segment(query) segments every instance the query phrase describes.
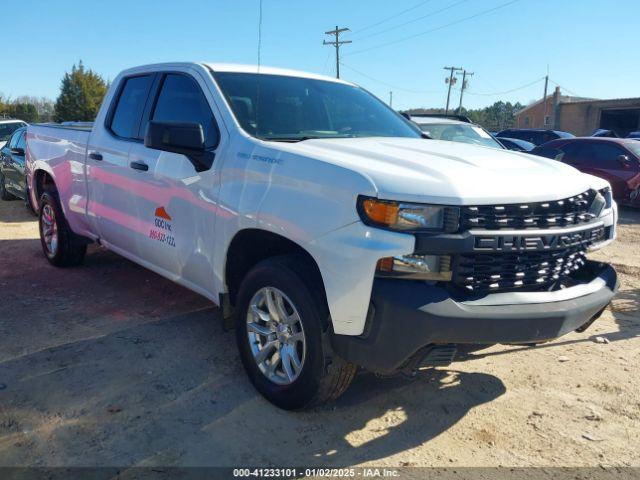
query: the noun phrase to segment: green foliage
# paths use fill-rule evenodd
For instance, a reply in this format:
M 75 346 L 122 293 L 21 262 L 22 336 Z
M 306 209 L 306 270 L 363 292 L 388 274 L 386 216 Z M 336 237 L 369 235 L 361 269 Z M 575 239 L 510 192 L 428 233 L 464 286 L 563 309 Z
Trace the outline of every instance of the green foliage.
M 107 85 L 103 78 L 91 70 L 84 67 L 81 60 L 78 65 L 73 65 L 71 72 L 65 73 L 61 83 L 61 91 L 55 105 L 55 119 L 58 122 L 69 121 L 93 121 L 97 114 L 103 98 L 106 93 Z
M 39 118 L 38 111 L 35 105 L 31 103 L 18 103 L 13 103 L 8 106 L 8 112 L 11 117 L 20 119 L 25 121 L 29 123 L 33 123 L 38 122 Z
M 460 114 L 469 117 L 473 122 L 478 124 L 490 131 L 497 131 L 515 126 L 515 114 L 525 106 L 518 102 L 514 104 L 507 102 L 499 101 L 487 107 L 480 109 L 474 109 L 468 110 L 463 108 Z M 417 113 L 437 113 L 444 114 L 444 109 L 429 109 L 419 108 L 407 110 L 408 114 Z M 456 114 L 457 110 L 450 110 L 450 114 Z

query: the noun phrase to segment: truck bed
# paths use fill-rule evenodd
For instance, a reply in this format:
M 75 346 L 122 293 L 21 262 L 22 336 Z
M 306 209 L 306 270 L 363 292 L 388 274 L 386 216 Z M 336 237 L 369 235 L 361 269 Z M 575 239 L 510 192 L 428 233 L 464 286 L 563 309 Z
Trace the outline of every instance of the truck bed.
M 28 173 L 40 170 L 48 173 L 51 177 L 56 179 L 56 185 L 63 209 L 70 225 L 75 231 L 84 233 L 86 228 L 84 221 L 87 193 L 86 187 L 85 168 L 87 149 L 91 129 L 88 124 L 78 125 L 48 124 L 28 125 L 27 134 L 27 148 L 25 162 L 29 190 L 35 193 L 37 198 L 41 193 L 42 188 L 35 184 L 39 180 Z

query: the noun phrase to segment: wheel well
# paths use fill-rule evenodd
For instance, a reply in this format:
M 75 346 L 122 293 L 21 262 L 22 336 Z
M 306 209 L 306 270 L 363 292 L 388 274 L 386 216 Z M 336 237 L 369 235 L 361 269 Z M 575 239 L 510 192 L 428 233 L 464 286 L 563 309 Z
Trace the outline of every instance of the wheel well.
M 56 185 L 52 178 L 46 171 L 42 170 L 37 170 L 35 173 L 35 182 L 36 198 L 37 202 L 46 190 L 56 190 Z
M 324 298 L 326 298 L 320 270 L 312 256 L 303 248 L 296 243 L 282 236 L 261 229 L 247 229 L 238 232 L 232 241 L 228 249 L 225 271 L 225 276 L 231 304 L 235 305 L 236 299 L 241 282 L 249 271 L 260 262 L 271 257 L 290 254 L 300 255 L 303 266 L 307 268 L 313 276 L 314 283 L 318 285 Z

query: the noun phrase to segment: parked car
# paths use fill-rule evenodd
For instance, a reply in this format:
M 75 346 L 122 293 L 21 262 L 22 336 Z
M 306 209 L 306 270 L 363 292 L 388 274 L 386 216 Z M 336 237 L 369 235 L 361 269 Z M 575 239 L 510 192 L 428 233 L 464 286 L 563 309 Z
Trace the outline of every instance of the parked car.
M 25 165 L 25 150 L 26 126 L 16 129 L 0 151 L 0 197 L 3 200 L 11 200 L 17 198 L 27 200 L 26 188 Z
M 635 131 L 629 133 L 626 138 L 636 139 L 640 139 L 640 131 Z
M 620 137 L 615 131 L 607 129 L 603 129 L 599 128 L 594 131 L 590 136 L 593 137 L 615 138 L 619 138 Z
M 21 120 L 13 119 L 0 119 L 0 149 L 4 146 L 15 130 L 27 126 L 27 123 Z
M 497 137 L 497 139 L 506 149 L 522 152 L 529 152 L 535 148 L 535 146 L 533 143 L 523 140 L 518 139 L 501 137 Z
M 630 139 L 587 137 L 570 139 L 556 140 L 538 147 L 531 152 L 533 154 L 555 159 L 568 164 L 583 172 L 591 174 L 607 180 L 612 185 L 614 198 L 621 204 L 640 206 L 640 143 Z
M 619 285 L 613 267 L 586 259 L 585 252 L 611 243 L 615 235 L 616 208 L 607 182 L 549 159 L 453 142 L 428 141 L 399 114 L 361 88 L 342 80 L 288 70 L 223 64 L 173 63 L 132 68 L 115 77 L 91 129 L 39 125 L 29 126 L 27 136 L 27 169 L 29 190 L 38 208 L 42 249 L 47 260 L 58 268 L 80 264 L 92 240 L 220 304 L 223 318 L 234 318 L 239 355 L 252 383 L 268 400 L 283 408 L 298 409 L 336 398 L 346 389 L 359 366 L 380 374 L 410 373 L 422 366 L 447 365 L 455 357 L 457 344 L 531 343 L 547 341 L 591 324 L 607 306 Z
M 456 116 L 418 115 L 414 114 L 410 116 L 410 120 L 419 126 L 419 127 L 429 138 L 437 140 L 445 140 L 502 149 L 506 148 L 499 142 L 488 132 L 480 126 L 472 123 L 468 118 L 461 116 Z
M 502 137 L 520 139 L 532 143 L 537 146 L 552 140 L 564 138 L 575 138 L 572 134 L 567 132 L 555 130 L 539 129 L 506 129 L 498 133 L 497 137 Z

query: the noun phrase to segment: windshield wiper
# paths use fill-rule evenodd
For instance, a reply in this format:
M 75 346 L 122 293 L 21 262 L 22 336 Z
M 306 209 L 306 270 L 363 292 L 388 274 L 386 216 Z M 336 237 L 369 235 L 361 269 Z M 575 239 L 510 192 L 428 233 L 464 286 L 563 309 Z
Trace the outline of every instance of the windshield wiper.
M 277 137 L 279 136 L 271 137 L 268 136 L 264 137 L 259 137 L 260 139 L 268 141 L 292 142 L 297 142 L 314 139 L 328 139 L 353 138 L 356 136 L 350 135 L 338 135 L 334 136 L 318 135 L 317 136 L 311 135 L 304 135 L 306 136 L 292 137 Z
M 302 137 L 259 137 L 262 139 L 267 141 L 290 142 L 297 142 L 306 140 L 319 138 L 323 138 L 324 137 L 310 136 L 304 136 Z

